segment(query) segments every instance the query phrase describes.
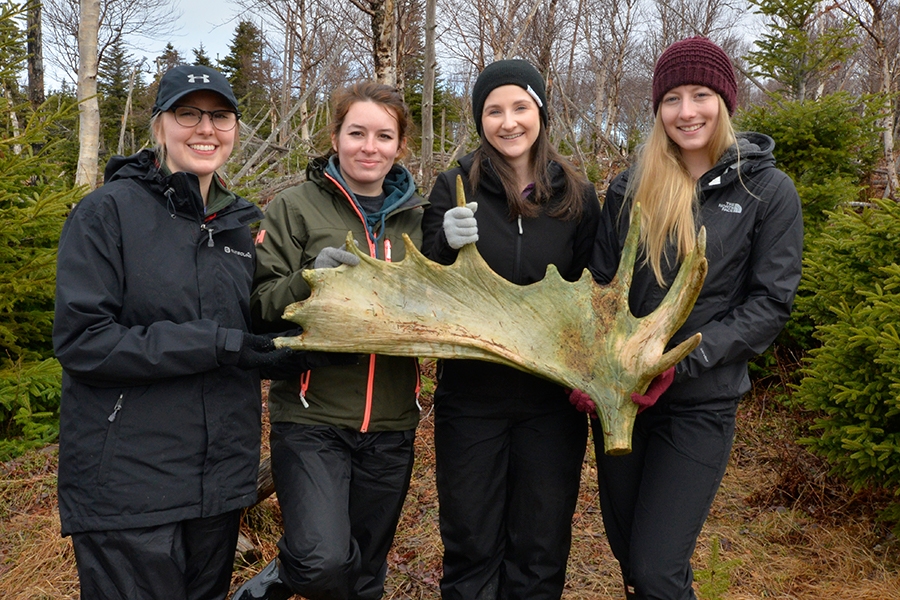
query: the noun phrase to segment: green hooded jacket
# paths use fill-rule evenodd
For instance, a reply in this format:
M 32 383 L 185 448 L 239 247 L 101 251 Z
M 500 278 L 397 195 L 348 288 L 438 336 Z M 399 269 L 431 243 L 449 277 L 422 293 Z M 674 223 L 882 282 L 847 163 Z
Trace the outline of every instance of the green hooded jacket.
M 341 247 L 349 230 L 362 250 L 368 248 L 370 255 L 382 260 L 401 261 L 406 253 L 401 234 L 407 234 L 419 249 L 422 242 L 421 220 L 427 201 L 418 195 L 411 174 L 404 168 L 396 164 L 384 180 L 385 197 L 383 213 L 366 216 L 341 176 L 335 158 L 312 161 L 307 169 L 307 181 L 278 194 L 267 207 L 257 238 L 257 262 L 251 306 L 255 329 L 280 331 L 297 326 L 281 319 L 283 311 L 290 304 L 307 298 L 311 291 L 300 273 L 304 269 L 312 269 L 317 254 L 327 247 Z M 272 382 L 269 394 L 270 421 L 334 426 L 359 431 L 401 431 L 415 428 L 418 423 L 417 393 L 419 385 L 417 359 L 382 355 L 361 356 L 359 364 L 318 367 L 297 380 Z

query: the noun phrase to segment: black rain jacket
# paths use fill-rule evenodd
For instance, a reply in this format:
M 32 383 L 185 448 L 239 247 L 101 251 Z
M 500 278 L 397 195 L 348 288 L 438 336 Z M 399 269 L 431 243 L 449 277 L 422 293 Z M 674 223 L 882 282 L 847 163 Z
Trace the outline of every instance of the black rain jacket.
M 60 237 L 53 339 L 56 355 L 64 369 L 61 407 L 58 488 L 62 533 L 148 527 L 187 519 L 212 516 L 250 505 L 255 501 L 260 439 L 260 374 L 235 368 L 243 333 L 250 328 L 249 298 L 256 255 L 248 225 L 263 218 L 259 208 L 236 195 L 230 206 L 206 216 L 196 175 L 180 172 L 167 177 L 160 171 L 152 150 L 129 157 L 114 157 L 107 166 L 104 186 L 89 194 L 71 211 Z
M 733 146 L 713 168 L 699 179 L 698 226 L 706 226 L 708 271 L 701 293 L 688 319 L 672 339 L 670 347 L 700 331 L 703 342 L 676 367 L 676 380 L 661 400 L 689 404 L 741 398 L 750 388 L 747 360 L 763 352 L 772 343 L 788 319 L 800 279 L 803 238 L 803 223 L 800 201 L 792 180 L 775 166 L 773 139 L 758 133 L 739 133 L 740 163 Z M 598 283 L 608 284 L 615 275 L 628 231 L 631 205 L 624 195 L 630 170 L 618 175 L 608 189 L 590 268 Z M 639 255 L 629 296 L 631 312 L 639 317 L 649 314 L 660 304 L 668 289 L 659 286 L 653 273 Z M 676 260 L 662 261 L 665 281 L 673 281 L 679 265 Z
M 553 202 L 537 217 L 512 219 L 501 181 L 489 165 L 484 170 L 478 189 L 472 190 L 468 178 L 474 159 L 474 152 L 460 158 L 459 167 L 440 173 L 429 197 L 430 204 L 423 218 L 423 255 L 442 264 L 452 264 L 459 253 L 448 245 L 443 228 L 443 216 L 446 211 L 456 206 L 456 176 L 462 175 L 467 202 L 479 202 L 476 213 L 479 235 L 476 247 L 489 266 L 499 275 L 516 284 L 527 285 L 544 279 L 549 264 L 555 265 L 563 279 L 577 281 L 588 265 L 600 216 L 600 205 L 592 185 L 585 185 L 583 197 L 583 212 L 579 219 L 565 220 L 547 215 L 552 212 Z M 446 389 L 499 396 L 516 395 L 535 397 L 558 392 L 560 385 L 507 366 L 482 361 L 454 359 L 441 361 L 440 384 Z M 561 168 L 555 163 L 550 163 L 551 183 L 555 192 L 563 194 L 564 179 Z

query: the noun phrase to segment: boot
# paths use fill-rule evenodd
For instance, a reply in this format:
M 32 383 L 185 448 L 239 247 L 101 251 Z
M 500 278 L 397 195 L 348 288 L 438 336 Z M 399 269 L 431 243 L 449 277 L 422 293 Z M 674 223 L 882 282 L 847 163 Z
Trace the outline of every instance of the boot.
M 232 597 L 232 600 L 287 600 L 294 595 L 290 588 L 280 579 L 279 560 L 275 558 L 255 576 L 243 584 Z

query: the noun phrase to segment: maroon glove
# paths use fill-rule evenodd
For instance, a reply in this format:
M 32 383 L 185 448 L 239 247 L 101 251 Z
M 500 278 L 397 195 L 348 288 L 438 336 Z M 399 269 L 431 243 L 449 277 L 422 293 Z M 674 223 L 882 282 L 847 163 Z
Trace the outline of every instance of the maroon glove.
M 569 402 L 578 410 L 590 414 L 592 418 L 597 418 L 596 409 L 595 404 L 587 394 L 580 390 L 575 389 L 570 392 L 569 397 Z
M 633 402 L 639 406 L 638 413 L 639 414 L 656 403 L 659 398 L 674 381 L 675 370 L 674 366 L 655 377 L 651 382 L 643 395 L 633 391 L 631 397 Z

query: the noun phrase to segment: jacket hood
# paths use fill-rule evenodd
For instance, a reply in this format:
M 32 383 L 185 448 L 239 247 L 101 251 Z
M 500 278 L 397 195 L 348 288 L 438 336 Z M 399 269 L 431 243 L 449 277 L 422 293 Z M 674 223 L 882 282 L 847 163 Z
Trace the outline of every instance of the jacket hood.
M 719 160 L 715 166 L 700 179 L 699 184 L 702 188 L 712 185 L 719 185 L 732 181 L 737 175 L 739 166 L 741 173 L 747 174 L 765 168 L 773 168 L 776 164 L 773 152 L 775 145 L 773 138 L 764 134 L 753 132 L 740 132 L 736 134 L 737 143 L 729 148 Z
M 192 217 L 205 216 L 205 210 L 199 186 L 199 179 L 194 173 L 181 172 L 166 174 L 162 168 L 154 151 L 146 149 L 130 156 L 113 156 L 108 162 L 104 172 L 104 185 L 121 180 L 134 180 L 147 189 L 164 204 L 171 215 L 179 214 Z M 250 203 L 229 191 L 216 173 L 217 182 L 221 192 L 231 195 L 233 199 L 228 208 L 242 207 Z M 252 220 L 261 220 L 261 214 Z
M 320 157 L 310 161 L 307 167 L 307 178 L 324 189 L 333 189 L 338 195 L 342 192 L 353 201 L 357 211 L 365 216 L 366 226 L 376 241 L 380 236 L 375 234 L 376 227 L 380 225 L 379 231 L 384 232 L 384 220 L 396 211 L 423 205 L 427 203 L 417 193 L 416 185 L 410 172 L 402 165 L 394 164 L 384 179 L 383 188 L 386 197 L 380 211 L 370 214 L 365 212 L 358 202 L 355 195 L 341 175 L 337 155 L 328 157 Z

